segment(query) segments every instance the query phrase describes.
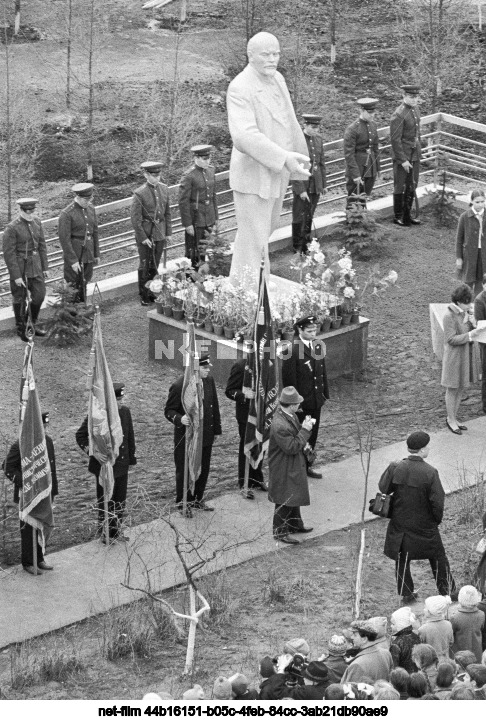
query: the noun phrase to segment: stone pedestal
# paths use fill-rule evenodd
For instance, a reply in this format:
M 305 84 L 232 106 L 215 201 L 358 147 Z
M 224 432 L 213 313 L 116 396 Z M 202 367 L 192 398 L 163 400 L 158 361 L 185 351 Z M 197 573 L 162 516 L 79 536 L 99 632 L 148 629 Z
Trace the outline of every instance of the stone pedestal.
M 354 372 L 358 372 L 366 368 L 369 319 L 360 316 L 359 324 L 352 324 L 317 336 L 325 342 L 327 350 L 326 363 L 327 372 L 330 379 Z M 155 310 L 150 310 L 147 315 L 149 319 L 149 359 L 167 363 L 183 372 L 184 367 L 184 350 L 186 342 L 186 323 L 160 314 Z M 196 328 L 195 334 L 199 354 L 206 352 L 210 353 L 213 366 L 212 374 L 218 384 L 226 385 L 232 364 L 245 353 L 245 345 Z M 276 346 L 279 353 L 284 353 L 290 341 L 282 341 Z

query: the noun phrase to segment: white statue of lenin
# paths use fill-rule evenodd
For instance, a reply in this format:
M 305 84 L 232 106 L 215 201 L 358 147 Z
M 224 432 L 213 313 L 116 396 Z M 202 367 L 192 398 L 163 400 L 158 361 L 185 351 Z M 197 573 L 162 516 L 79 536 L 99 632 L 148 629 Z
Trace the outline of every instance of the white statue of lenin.
M 230 186 L 233 191 L 237 226 L 237 230 L 230 275 L 234 279 L 247 265 L 254 269 L 257 280 L 262 257 L 265 261 L 265 270 L 268 278 L 269 269 L 268 239 L 278 225 L 283 200 L 289 179 L 306 179 L 310 174 L 303 165 L 309 162 L 305 138 L 296 116 L 285 80 L 277 70 L 280 52 L 278 39 L 270 33 L 260 32 L 251 38 L 247 46 L 248 66 L 230 83 L 227 94 L 228 122 L 233 144 L 230 166 Z

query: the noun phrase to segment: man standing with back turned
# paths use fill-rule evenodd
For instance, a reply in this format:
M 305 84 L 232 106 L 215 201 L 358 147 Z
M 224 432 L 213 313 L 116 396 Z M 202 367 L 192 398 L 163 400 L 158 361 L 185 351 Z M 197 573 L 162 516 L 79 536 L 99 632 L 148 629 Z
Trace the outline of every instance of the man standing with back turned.
M 414 585 L 410 569 L 410 560 L 428 559 L 440 594 L 457 598 L 455 583 L 450 571 L 449 563 L 443 546 L 438 526 L 442 522 L 445 495 L 437 470 L 424 460 L 428 457 L 430 437 L 425 431 L 416 431 L 409 435 L 407 442 L 409 456 L 398 463 L 391 463 L 383 474 L 379 482 L 379 488 L 382 493 L 393 493 L 391 517 L 388 525 L 384 550 L 385 555 L 396 562 L 396 577 L 398 594 L 402 596 L 404 605 L 414 602 L 418 596 L 414 591 Z
M 230 166 L 230 186 L 233 191 L 238 232 L 235 240 L 230 277 L 236 279 L 246 265 L 253 270 L 256 285 L 261 261 L 264 256 L 267 277 L 269 272 L 268 240 L 273 230 L 278 226 L 283 199 L 290 179 L 307 179 L 310 173 L 302 164 L 309 161 L 305 138 L 296 116 L 284 78 L 277 70 L 280 54 L 279 42 L 275 36 L 266 32 L 260 32 L 250 39 L 247 46 L 248 64 L 244 69 L 229 85 L 227 96 L 228 122 L 233 144 Z

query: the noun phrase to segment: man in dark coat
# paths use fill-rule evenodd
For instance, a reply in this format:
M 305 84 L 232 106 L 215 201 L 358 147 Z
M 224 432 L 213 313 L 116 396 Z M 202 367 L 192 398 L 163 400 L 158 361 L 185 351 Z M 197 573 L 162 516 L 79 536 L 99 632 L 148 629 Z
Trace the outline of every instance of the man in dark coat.
M 238 486 L 244 494 L 244 481 L 246 458 L 244 451 L 246 429 L 250 405 L 250 401 L 254 396 L 254 391 L 248 388 L 243 387 L 245 371 L 247 360 L 245 357 L 236 361 L 231 369 L 225 392 L 226 396 L 235 403 L 236 417 L 240 439 L 238 457 Z M 247 498 L 252 499 L 254 498 L 253 488 L 264 491 L 269 491 L 264 481 L 262 469 L 263 460 L 256 469 L 249 463 L 249 473 Z
M 113 467 L 114 483 L 112 497 L 108 500 L 109 534 L 110 541 L 129 541 L 128 537 L 123 534 L 121 526 L 125 510 L 126 503 L 129 467 L 137 464 L 135 439 L 132 418 L 130 410 L 122 401 L 125 394 L 125 385 L 121 383 L 114 383 L 113 385 L 118 403 L 118 408 L 123 434 L 123 440 L 118 450 L 118 455 Z M 99 461 L 93 456 L 89 456 L 88 470 L 95 475 L 98 512 L 98 534 L 102 536 L 103 542 L 106 543 L 106 539 L 103 534 L 104 520 L 104 496 L 103 489 L 99 482 L 99 478 L 101 467 Z M 79 446 L 85 453 L 89 453 L 88 417 L 86 417 L 76 433 L 76 440 Z
M 290 352 L 286 352 L 282 365 L 282 381 L 284 386 L 294 386 L 303 397 L 301 410 L 296 414 L 301 422 L 308 414 L 315 420 L 309 440 L 309 444 L 313 450 L 317 440 L 320 422 L 321 408 L 329 397 L 329 391 L 325 361 L 326 349 L 324 342 L 316 340 L 318 324 L 316 316 L 305 316 L 297 321 L 294 326 L 297 336 L 293 343 Z M 307 467 L 309 477 L 318 479 L 322 478 L 322 474 Z
M 75 302 L 85 302 L 86 286 L 92 279 L 94 266 L 99 263 L 100 257 L 98 226 L 95 207 L 91 202 L 94 190 L 93 183 L 80 183 L 75 185 L 71 189 L 75 194 L 74 201 L 60 212 L 58 226 L 59 240 L 63 251 L 64 265 L 64 278 L 67 284 L 75 290 Z
M 486 321 L 486 272 L 483 276 L 483 289 L 476 297 L 474 301 L 474 316 L 477 321 Z M 486 413 L 486 343 L 480 341 L 478 345 L 479 345 L 481 356 L 482 372 L 482 383 L 481 387 L 482 393 L 482 407 L 483 413 Z
M 303 451 L 308 443 L 312 427 L 315 422 L 312 418 L 306 417 L 301 425 L 296 414 L 303 400 L 294 387 L 290 386 L 283 389 L 280 396 L 279 405 L 271 423 L 268 454 L 269 470 L 269 500 L 275 504 L 273 523 L 273 535 L 276 540 L 289 544 L 299 543 L 296 539 L 290 538 L 289 533 L 306 533 L 314 530 L 304 526 L 299 507 L 310 505 L 310 501 L 305 458 Z
M 326 170 L 324 153 L 323 140 L 319 132 L 319 126 L 323 116 L 309 114 L 303 114 L 304 125 L 303 129 L 311 164 L 310 169 L 310 177 L 305 180 L 292 180 L 293 199 L 292 214 L 292 236 L 294 252 L 300 252 L 305 253 L 311 238 L 313 217 L 321 194 L 325 193 L 326 183 Z
M 213 511 L 213 507 L 209 506 L 203 499 L 209 474 L 212 449 L 215 437 L 222 434 L 220 411 L 215 382 L 213 377 L 209 375 L 211 366 L 209 354 L 202 354 L 199 361 L 199 371 L 203 386 L 203 434 L 201 468 L 199 476 L 195 483 L 193 493 L 188 489 L 187 500 L 186 517 L 192 517 L 191 507 L 198 510 Z M 176 503 L 179 510 L 183 513 L 184 472 L 185 452 L 185 428 L 191 422 L 185 412 L 182 402 L 182 392 L 184 377 L 182 376 L 170 387 L 164 413 L 166 418 L 174 425 L 174 458 L 176 470 Z
M 22 473 L 20 447 L 18 439 L 11 446 L 4 462 L 3 469 L 6 475 L 14 484 L 14 502 L 19 504 L 20 494 L 22 487 Z M 34 528 L 29 524 L 21 520 L 20 524 L 21 544 L 21 562 L 24 570 L 30 574 L 35 575 L 33 553 L 33 538 Z M 54 445 L 51 437 L 45 433 L 47 453 L 51 472 L 51 499 L 58 495 L 58 485 Z M 41 575 L 44 570 L 52 570 L 53 566 L 46 562 L 40 544 L 37 542 L 37 574 Z M 49 413 L 45 412 L 41 414 L 45 432 L 49 421 Z
M 374 121 L 374 115 L 378 100 L 373 98 L 362 98 L 357 100 L 360 110 L 359 118 L 346 128 L 344 135 L 344 153 L 346 164 L 346 187 L 348 195 L 347 208 L 351 206 L 350 196 L 356 196 L 363 193 L 370 197 L 376 179 L 380 171 L 379 140 L 376 123 Z M 367 202 L 360 201 L 365 207 Z
M 420 121 L 420 111 L 418 107 L 420 89 L 418 85 L 402 85 L 403 103 L 396 109 L 391 118 L 390 124 L 391 146 L 391 156 L 393 160 L 394 184 L 394 223 L 401 226 L 407 226 L 419 224 L 419 220 L 411 217 L 411 210 L 413 203 L 415 189 L 418 183 L 419 177 L 421 150 Z
M 418 559 L 428 559 L 440 594 L 444 595 L 457 596 L 456 589 L 438 527 L 443 518 L 445 494 L 440 481 L 438 471 L 432 466 L 425 462 L 429 452 L 430 436 L 421 430 L 411 434 L 407 439 L 409 456 L 398 463 L 391 463 L 380 478 L 379 488 L 382 493 L 393 493 L 391 517 L 388 525 L 384 550 L 384 554 L 395 561 L 397 588 L 405 604 L 414 602 L 418 596 L 414 592 L 414 585 L 410 569 L 410 561 Z
M 135 235 L 139 256 L 138 279 L 139 293 L 142 306 L 146 306 L 152 301 L 153 296 L 146 285 L 157 273 L 163 250 L 171 240 L 172 232 L 171 213 L 168 187 L 160 181 L 161 173 L 163 166 L 161 162 L 147 161 L 140 165 L 147 183 L 134 190 L 131 207 L 131 220 Z
M 185 228 L 185 241 L 186 257 L 190 259 L 195 269 L 205 257 L 202 241 L 213 229 L 218 220 L 218 209 L 216 193 L 215 170 L 210 164 L 211 145 L 198 145 L 191 148 L 194 158 L 194 164 L 183 176 L 180 182 L 179 195 L 179 207 L 182 226 Z
M 46 293 L 45 280 L 48 276 L 48 263 L 46 243 L 41 222 L 35 214 L 35 209 L 38 202 L 37 198 L 21 198 L 16 202 L 19 206 L 19 217 L 8 224 L 5 228 L 3 235 L 3 246 L 4 260 L 9 273 L 10 283 L 17 335 L 26 343 L 28 339 L 25 334 L 27 318 L 26 311 L 26 293 L 30 292 L 30 307 L 32 323 L 35 326 Z M 46 331 L 38 326 L 35 330 L 35 335 L 40 336 L 46 335 Z

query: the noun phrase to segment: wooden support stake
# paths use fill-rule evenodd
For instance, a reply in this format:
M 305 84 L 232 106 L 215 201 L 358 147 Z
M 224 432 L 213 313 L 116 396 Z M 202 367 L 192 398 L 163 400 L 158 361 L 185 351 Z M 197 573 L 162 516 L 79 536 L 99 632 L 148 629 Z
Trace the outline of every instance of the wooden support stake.
M 103 489 L 103 496 L 104 518 L 104 532 L 106 545 L 108 546 L 110 542 L 109 533 L 109 522 L 108 505 L 108 501 L 106 493 L 106 489 Z
M 185 518 L 187 511 L 187 504 L 188 482 L 188 449 L 186 439 L 187 430 L 186 430 L 184 441 L 185 446 L 184 459 L 184 466 L 183 489 L 183 514 Z M 187 425 L 185 428 L 187 429 Z
M 245 462 L 244 483 L 244 491 L 245 497 L 247 496 L 249 483 L 249 460 L 248 456 L 245 456 Z

